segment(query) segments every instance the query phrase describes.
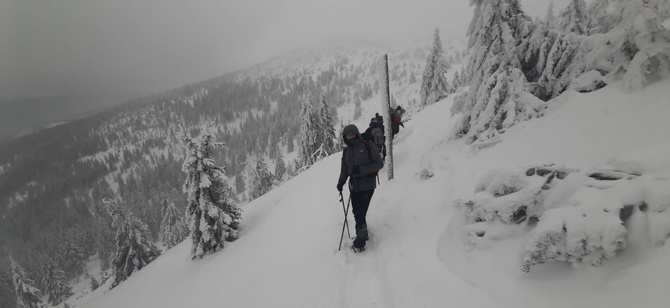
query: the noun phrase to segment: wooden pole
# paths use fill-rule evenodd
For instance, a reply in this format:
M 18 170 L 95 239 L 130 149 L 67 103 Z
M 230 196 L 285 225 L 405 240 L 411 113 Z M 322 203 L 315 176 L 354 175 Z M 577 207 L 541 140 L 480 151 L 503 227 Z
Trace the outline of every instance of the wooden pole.
M 391 120 L 389 111 L 391 107 L 390 104 L 390 90 L 389 79 L 388 60 L 388 56 L 386 53 L 381 60 L 382 79 L 380 83 L 382 87 L 381 89 L 382 97 L 382 112 L 385 129 L 386 143 L 386 160 L 385 164 L 387 168 L 388 180 L 392 180 L 394 178 L 393 161 L 393 138 Z

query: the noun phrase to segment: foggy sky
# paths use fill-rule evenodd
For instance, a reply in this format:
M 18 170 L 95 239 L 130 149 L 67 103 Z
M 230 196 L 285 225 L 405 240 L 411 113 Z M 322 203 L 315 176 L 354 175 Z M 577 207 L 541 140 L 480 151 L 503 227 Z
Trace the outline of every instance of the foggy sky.
M 472 15 L 469 0 L 188 0 L 0 0 L 0 100 L 62 95 L 156 92 L 207 79 L 260 62 L 277 54 L 317 39 L 338 36 L 394 41 L 431 35 L 434 28 L 439 27 L 446 36 L 450 30 L 463 32 Z M 527 0 L 523 2 L 549 2 L 542 0 Z

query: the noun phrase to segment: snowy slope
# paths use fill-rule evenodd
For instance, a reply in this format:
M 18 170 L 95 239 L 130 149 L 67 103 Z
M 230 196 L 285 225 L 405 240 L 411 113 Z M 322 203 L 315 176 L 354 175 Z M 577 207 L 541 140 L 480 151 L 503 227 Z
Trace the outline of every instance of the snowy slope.
M 382 181 L 373 198 L 368 216 L 372 239 L 369 250 L 359 255 L 346 250 L 336 251 L 344 214 L 335 186 L 339 168 L 340 153 L 320 162 L 307 171 L 245 206 L 240 239 L 227 245 L 221 252 L 197 261 L 189 260 L 190 242 L 180 244 L 112 290 L 99 289 L 78 300 L 69 302 L 72 307 L 102 308 L 107 307 L 668 307 L 670 294 L 664 290 L 669 272 L 670 247 L 635 246 L 599 267 L 582 266 L 576 268 L 564 263 L 542 265 L 525 275 L 518 268 L 521 240 L 514 238 L 496 243 L 488 249 L 470 251 L 463 247 L 457 236 L 463 220 L 451 201 L 471 197 L 475 184 L 491 169 L 551 162 L 578 168 L 596 168 L 616 157 L 629 157 L 643 164 L 644 156 L 627 154 L 651 146 L 670 145 L 667 96 L 670 80 L 636 93 L 621 93 L 615 85 L 591 94 L 567 93 L 557 98 L 545 117 L 516 125 L 504 135 L 504 141 L 490 148 L 474 152 L 461 141 L 447 141 L 457 117 L 450 117 L 450 97 L 417 113 L 396 138 L 395 153 L 396 179 L 387 182 L 385 173 L 379 174 Z M 670 157 L 647 156 L 660 160 L 652 166 L 669 168 Z M 377 97 L 363 103 L 367 106 L 380 106 Z

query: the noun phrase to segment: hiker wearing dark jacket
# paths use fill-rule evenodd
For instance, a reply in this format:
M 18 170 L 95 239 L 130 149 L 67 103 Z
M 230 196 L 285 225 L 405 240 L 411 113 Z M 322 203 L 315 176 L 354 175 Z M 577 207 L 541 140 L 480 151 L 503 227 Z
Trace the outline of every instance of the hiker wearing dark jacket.
M 383 166 L 383 161 L 376 147 L 363 139 L 360 134 L 358 128 L 354 125 L 348 125 L 343 130 L 343 141 L 347 146 L 343 152 L 340 175 L 338 180 L 337 187 L 338 191 L 342 192 L 345 183 L 349 178 L 349 185 L 352 207 L 353 212 L 356 224 L 356 238 L 354 241 L 354 248 L 360 251 L 364 249 L 368 236 L 366 220 L 366 215 L 370 201 L 376 187 L 376 174 Z

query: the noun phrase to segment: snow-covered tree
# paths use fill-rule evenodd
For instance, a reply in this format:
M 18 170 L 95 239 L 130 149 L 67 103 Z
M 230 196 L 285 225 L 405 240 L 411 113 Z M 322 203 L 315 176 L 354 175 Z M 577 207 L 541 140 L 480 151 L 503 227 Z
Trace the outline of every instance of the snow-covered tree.
M 82 273 L 84 269 L 85 265 L 87 261 L 87 256 L 83 248 L 80 247 L 80 243 L 83 241 L 70 240 L 65 244 L 64 244 L 58 258 L 58 262 L 60 266 L 66 273 L 70 273 L 70 277 L 74 277 Z
M 114 279 L 111 286 L 113 288 L 126 279 L 135 272 L 140 270 L 157 258 L 160 254 L 160 250 L 153 244 L 151 235 L 146 224 L 130 213 L 128 209 L 118 204 L 113 199 L 105 198 L 103 201 L 112 219 L 112 225 L 116 230 L 116 250 L 112 265 Z
M 43 286 L 44 293 L 48 294 L 48 302 L 53 305 L 57 305 L 66 299 L 71 295 L 71 288 L 68 283 L 64 272 L 53 264 L 49 264 L 46 271 L 45 275 L 41 279 L 40 285 Z
M 316 115 L 315 124 L 316 122 L 315 133 L 317 136 L 317 144 L 319 145 L 317 149 L 312 155 L 315 162 L 329 156 L 337 151 L 336 139 L 334 127 L 334 121 L 324 95 L 322 93 L 320 107 Z
M 460 82 L 461 82 L 461 78 L 458 71 L 457 70 L 454 74 L 452 84 L 453 88 L 456 89 L 462 86 Z
M 659 15 L 657 11 L 645 4 L 636 2 L 632 2 L 627 4 L 624 10 L 626 21 L 623 25 L 627 31 L 628 43 L 628 49 L 638 50 L 632 57 L 624 75 L 623 80 L 627 88 L 635 90 L 640 89 L 649 84 L 664 78 L 670 75 L 670 32 L 662 24 L 664 20 Z
M 666 77 L 670 70 L 670 32 L 662 25 L 663 19 L 653 8 L 641 1 L 613 1 L 608 3 L 610 9 L 601 14 L 597 20 L 604 20 L 608 23 L 594 25 L 595 29 L 611 28 L 611 30 L 589 41 L 588 54 L 584 61 L 586 65 L 606 74 L 609 79 L 623 78 L 625 86 L 631 89 L 639 89 L 650 83 Z M 594 4 L 604 3 L 599 1 Z
M 224 240 L 232 241 L 238 237 L 238 227 L 241 214 L 232 197 L 232 190 L 228 184 L 224 168 L 215 165 L 212 157 L 214 150 L 221 148 L 225 144 L 218 142 L 214 142 L 211 133 L 206 132 L 196 141 L 185 136 L 181 137 L 186 150 L 186 157 L 181 170 L 188 175 L 182 190 L 187 194 L 187 218 L 190 228 L 191 238 L 193 242 L 192 253 L 192 258 L 200 258 L 207 254 L 216 252 L 224 247 Z
M 422 103 L 424 105 L 430 105 L 446 97 L 450 91 L 450 88 L 445 76 L 446 68 L 443 57 L 443 49 L 441 40 L 439 34 L 439 28 L 435 28 L 434 34 L 433 47 L 431 53 L 428 57 L 425 69 L 424 70 L 420 92 Z
M 285 162 L 282 154 L 280 150 L 280 153 L 279 151 L 275 160 L 275 168 L 274 172 L 275 178 L 278 184 L 284 181 L 287 171 L 286 163 Z
M 478 140 L 478 146 L 483 146 L 499 140 L 499 133 L 517 122 L 537 116 L 538 104 L 524 94 L 526 86 L 526 80 L 521 68 L 524 55 L 521 45 L 526 43 L 529 32 L 530 19 L 523 13 L 518 0 L 471 0 L 471 5 L 475 5 L 475 12 L 467 33 L 469 37 L 468 47 L 473 51 L 468 64 L 470 80 L 469 91 L 460 95 L 456 100 L 451 113 L 464 113 L 455 131 L 455 137 L 467 137 L 467 142 L 471 143 Z
M 565 10 L 560 13 L 558 26 L 561 31 L 565 33 L 575 33 L 579 35 L 588 35 L 588 19 L 586 5 L 584 0 L 572 0 L 568 6 Z
M 238 194 L 243 192 L 246 190 L 246 186 L 244 178 L 244 170 L 246 169 L 242 168 L 244 169 L 240 169 L 240 171 L 236 177 L 235 178 L 235 189 Z
M 621 20 L 620 0 L 596 0 L 588 7 L 587 12 L 589 19 L 589 33 L 593 34 L 596 33 L 606 33 L 612 30 Z
M 114 251 L 115 244 L 113 240 L 114 236 L 108 221 L 102 216 L 98 215 L 96 218 L 94 229 L 94 248 L 98 255 L 101 261 L 101 269 L 105 270 L 109 268 Z
M 301 169 L 307 169 L 315 162 L 313 154 L 320 148 L 320 142 L 318 139 L 318 126 L 317 117 L 313 109 L 313 106 L 311 100 L 311 95 L 307 94 L 303 99 L 300 115 L 301 123 L 298 139 L 298 154 L 296 164 Z
M 91 277 L 90 286 L 91 290 L 93 291 L 97 289 L 100 285 L 100 283 L 95 277 Z
M 40 298 L 41 294 L 40 290 L 35 287 L 33 280 L 31 280 L 23 267 L 10 256 L 11 268 L 13 276 L 12 282 L 13 281 L 18 307 L 23 308 L 40 308 L 45 307 Z
M 572 34 L 560 34 L 549 31 L 545 37 L 545 42 L 540 48 L 540 57 L 537 67 L 542 69 L 535 85 L 533 93 L 538 97 L 544 100 L 547 100 L 557 96 L 568 88 L 573 78 L 587 69 L 577 60 L 583 58 L 583 51 L 579 39 Z M 547 46 L 552 46 L 545 55 Z
M 164 199 L 163 202 L 163 207 L 164 211 L 162 221 L 161 220 L 160 236 L 163 243 L 168 249 L 173 247 L 182 241 L 187 235 L 187 229 L 183 217 L 179 212 L 174 203 Z
M 0 307 L 15 307 L 17 302 L 15 296 L 14 287 L 12 281 L 12 276 L 11 270 L 7 271 L 3 266 L 0 270 Z M 1 247 L 0 248 L 0 253 L 5 253 Z
M 254 199 L 259 197 L 271 190 L 274 184 L 274 177 L 272 173 L 268 170 L 268 166 L 262 159 L 258 159 L 256 165 L 254 174 L 251 185 L 252 186 L 251 197 Z

